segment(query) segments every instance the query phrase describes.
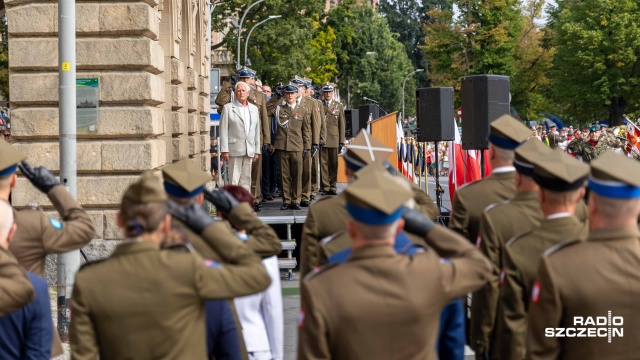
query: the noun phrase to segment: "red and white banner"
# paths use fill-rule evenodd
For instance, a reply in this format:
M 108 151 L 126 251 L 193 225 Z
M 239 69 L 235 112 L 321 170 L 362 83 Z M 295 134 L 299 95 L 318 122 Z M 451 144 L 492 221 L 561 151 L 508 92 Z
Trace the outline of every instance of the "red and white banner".
M 636 157 L 640 156 L 640 129 L 631 122 L 629 120 L 627 123 L 626 139 L 627 137 L 626 153 L 632 154 Z
M 449 143 L 449 152 L 448 156 L 450 160 L 449 185 L 449 193 L 452 203 L 456 190 L 466 183 L 473 182 L 481 179 L 480 160 L 480 150 L 463 150 L 461 144 L 461 138 L 456 124 L 454 119 L 455 140 Z M 488 159 L 489 150 L 484 150 L 485 162 L 485 176 L 489 175 L 491 171 Z

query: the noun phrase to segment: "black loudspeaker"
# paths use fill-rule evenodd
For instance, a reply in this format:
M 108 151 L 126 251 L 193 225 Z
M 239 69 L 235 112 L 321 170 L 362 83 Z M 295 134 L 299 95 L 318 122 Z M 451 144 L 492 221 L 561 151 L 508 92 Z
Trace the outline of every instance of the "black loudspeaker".
M 462 78 L 461 94 L 462 106 L 462 148 L 466 150 L 475 149 L 488 149 L 488 144 L 489 124 L 501 116 L 510 113 L 510 82 L 508 76 L 494 75 L 476 75 Z
M 454 89 L 451 87 L 443 87 L 439 88 L 420 88 L 416 90 L 417 114 L 417 118 L 419 129 L 417 140 L 420 142 L 433 141 L 450 141 L 455 140 L 454 123 Z
M 359 116 L 358 118 L 359 110 L 357 109 L 349 109 L 345 111 L 345 138 L 349 139 L 356 136 L 360 128 L 359 125 Z
M 358 110 L 359 110 L 359 123 L 360 129 L 366 129 L 370 114 L 371 114 L 371 120 L 380 118 L 379 107 L 373 104 L 368 104 L 366 105 L 361 105 Z

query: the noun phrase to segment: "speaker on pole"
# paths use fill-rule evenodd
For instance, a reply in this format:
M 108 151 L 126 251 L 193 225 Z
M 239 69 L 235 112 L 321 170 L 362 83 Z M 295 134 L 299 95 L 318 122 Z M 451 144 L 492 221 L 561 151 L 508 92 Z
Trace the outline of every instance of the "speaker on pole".
M 454 89 L 451 87 L 443 87 L 439 88 L 420 88 L 416 90 L 417 112 L 417 118 L 419 129 L 417 140 L 420 142 L 433 141 L 450 141 L 455 140 L 454 125 Z
M 462 148 L 466 150 L 479 149 L 488 149 L 488 143 L 487 137 L 489 132 L 489 124 L 500 116 L 510 113 L 510 84 L 508 76 L 496 75 L 476 75 L 472 76 L 467 76 L 462 78 L 461 90 L 462 110 L 464 113 L 462 124 Z
M 379 107 L 373 104 L 368 104 L 366 105 L 361 105 L 358 110 L 360 111 L 358 115 L 359 119 L 359 123 L 360 129 L 366 129 L 370 114 L 372 120 L 378 119 L 380 116 Z
M 345 137 L 348 139 L 356 136 L 360 129 L 359 124 L 359 109 L 349 109 L 345 111 Z

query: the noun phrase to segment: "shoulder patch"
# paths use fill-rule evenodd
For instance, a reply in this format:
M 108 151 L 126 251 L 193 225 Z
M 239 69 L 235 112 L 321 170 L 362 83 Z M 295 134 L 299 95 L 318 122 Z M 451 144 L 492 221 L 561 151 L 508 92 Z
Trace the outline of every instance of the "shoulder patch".
M 488 205 L 484 210 L 484 212 L 488 212 L 493 209 L 501 205 L 509 204 L 510 200 L 505 200 L 503 201 L 502 201 Z
M 337 263 L 329 263 L 315 269 L 311 272 L 305 276 L 304 281 L 308 281 L 313 278 L 317 276 L 319 274 L 325 272 L 330 269 L 334 268 L 341 264 Z
M 92 261 L 87 262 L 81 265 L 78 271 L 81 271 L 86 268 L 91 267 L 95 265 L 103 262 L 109 258 L 104 258 L 106 259 L 103 259 Z
M 63 228 L 63 223 L 58 220 L 54 218 L 49 218 L 49 221 L 53 228 L 59 230 Z
M 204 262 L 206 266 L 216 268 L 220 268 L 222 267 L 221 263 L 218 262 L 213 260 L 207 259 L 205 259 Z
M 507 246 L 511 246 L 512 245 L 520 239 L 533 232 L 535 229 L 515 236 L 506 241 L 505 245 Z
M 346 230 L 341 230 L 320 240 L 321 247 L 322 246 L 324 246 L 337 238 L 346 232 Z
M 580 240 L 571 240 L 573 241 L 562 242 L 555 245 L 547 249 L 543 254 L 543 256 L 547 257 L 561 249 L 577 244 L 581 242 Z

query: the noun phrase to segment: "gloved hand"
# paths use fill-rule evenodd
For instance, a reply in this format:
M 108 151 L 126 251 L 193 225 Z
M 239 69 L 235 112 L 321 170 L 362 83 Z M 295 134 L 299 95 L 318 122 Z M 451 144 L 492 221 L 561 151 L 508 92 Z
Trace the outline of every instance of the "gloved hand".
M 383 164 L 384 168 L 388 171 L 388 173 L 395 176 L 396 174 L 397 176 L 397 171 L 393 166 L 387 159 Z
M 46 194 L 54 187 L 61 184 L 55 177 L 47 168 L 42 166 L 34 168 L 31 167 L 26 161 L 22 161 L 19 165 L 20 170 L 28 179 L 32 184 L 42 192 Z
M 262 152 L 261 152 L 263 155 L 267 153 L 269 150 L 270 144 L 263 144 L 262 147 Z
M 403 207 L 403 218 L 405 221 L 404 230 L 410 233 L 424 238 L 435 225 L 435 223 L 424 215 L 424 214 L 414 209 Z
M 338 148 L 338 152 L 339 154 L 342 153 L 344 146 L 344 144 L 342 143 L 340 143 Z
M 182 222 L 193 231 L 198 234 L 202 234 L 207 227 L 216 221 L 203 209 L 198 204 L 193 204 L 186 207 L 181 207 L 172 200 L 168 200 L 167 203 L 168 210 L 171 215 Z
M 318 146 L 317 144 L 313 144 L 312 147 L 311 152 L 311 156 L 314 157 L 318 150 Z
M 303 151 L 303 155 L 302 158 L 305 159 L 309 150 L 308 149 L 304 149 Z
M 225 190 L 218 190 L 214 191 L 204 190 L 204 195 L 205 199 L 213 204 L 219 212 L 227 216 L 239 203 L 230 193 Z

